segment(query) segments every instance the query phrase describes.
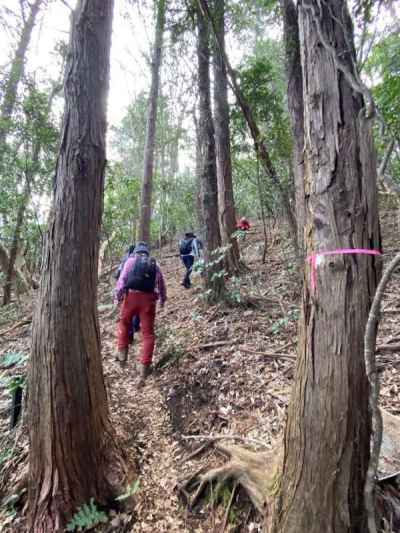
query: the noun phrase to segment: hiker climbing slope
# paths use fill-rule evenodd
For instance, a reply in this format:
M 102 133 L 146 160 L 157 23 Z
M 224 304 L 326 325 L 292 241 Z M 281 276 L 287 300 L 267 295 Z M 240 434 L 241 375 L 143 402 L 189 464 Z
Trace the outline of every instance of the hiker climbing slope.
M 118 343 L 117 359 L 123 364 L 127 361 L 129 345 L 129 329 L 133 315 L 139 315 L 143 339 L 140 361 L 138 365 L 140 377 L 138 385 L 142 386 L 149 373 L 154 350 L 155 339 L 154 328 L 157 298 L 162 307 L 166 300 L 166 287 L 162 273 L 154 258 L 150 257 L 148 248 L 145 243 L 138 243 L 135 248 L 134 255 L 128 258 L 124 266 L 116 288 L 116 298 L 118 303 L 122 303 L 117 333 Z
M 190 276 L 192 272 L 194 261 L 200 258 L 202 248 L 203 248 L 202 242 L 197 238 L 195 234 L 191 232 L 186 232 L 184 238 L 184 239 L 180 241 L 179 246 L 180 256 L 183 263 L 186 269 L 186 272 L 182 284 L 186 288 L 191 288 L 191 283 Z
M 117 269 L 114 274 L 114 279 L 118 280 L 120 276 L 124 266 L 127 260 L 130 256 L 134 255 L 135 244 L 131 244 L 127 249 L 125 254 L 122 258 L 120 263 Z M 133 344 L 134 337 L 134 333 L 140 331 L 140 321 L 139 316 L 135 315 L 137 316 L 133 316 L 131 324 L 129 331 L 129 344 Z

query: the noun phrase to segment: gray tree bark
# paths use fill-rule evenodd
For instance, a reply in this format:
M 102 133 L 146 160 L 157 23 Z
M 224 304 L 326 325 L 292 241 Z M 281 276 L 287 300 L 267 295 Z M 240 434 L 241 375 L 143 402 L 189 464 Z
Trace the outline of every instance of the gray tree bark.
M 367 530 L 363 491 L 368 464 L 371 423 L 368 408 L 368 384 L 364 359 L 364 333 L 369 311 L 380 274 L 380 261 L 371 255 L 339 254 L 319 257 L 312 272 L 309 261 L 304 284 L 298 348 L 299 354 L 285 434 L 285 451 L 279 499 L 274 529 L 274 533 L 320 533 L 325 530 L 334 533 L 363 533 Z M 345 0 L 331 0 L 329 4 L 313 0 L 302 0 L 299 5 L 299 20 L 304 96 L 306 222 L 305 231 L 305 250 L 308 257 L 318 252 L 339 250 L 344 248 L 379 249 L 381 245 L 377 206 L 376 181 L 376 165 L 370 121 L 366 119 L 363 97 L 348 80 L 356 77 L 352 24 Z M 315 274 L 316 286 L 313 290 L 311 281 Z
M 236 229 L 236 217 L 232 178 L 232 172 L 230 138 L 227 72 L 223 57 L 225 48 L 225 0 L 214 0 L 214 20 L 218 39 L 214 39 L 213 67 L 214 79 L 214 115 L 216 150 L 218 193 L 219 219 L 222 244 L 230 247 L 225 256 L 225 264 L 227 271 L 231 274 L 237 273 L 241 270 L 239 249 L 237 241 L 232 235 Z
M 97 293 L 99 242 L 104 187 L 106 119 L 113 0 L 80 0 L 73 14 L 68 60 L 65 75 L 65 107 L 56 172 L 53 206 L 44 248 L 38 303 L 34 313 L 30 367 L 28 409 L 30 446 L 29 461 L 29 530 L 37 533 L 62 532 L 66 523 L 79 506 L 93 498 L 103 505 L 115 495 L 110 480 L 111 461 L 115 465 L 117 453 L 110 422 L 102 367 L 97 309 Z
M 293 137 L 293 166 L 295 195 L 296 215 L 298 238 L 298 247 L 301 255 L 303 255 L 305 214 L 304 175 L 304 124 L 303 85 L 300 52 L 299 34 L 297 10 L 293 0 L 280 0 L 283 19 L 283 33 L 286 59 L 287 89 L 288 107 Z
M 15 227 L 10 249 L 8 265 L 7 265 L 5 281 L 3 287 L 3 305 L 8 305 L 11 300 L 11 292 L 15 271 L 14 269 L 18 251 L 22 226 L 24 221 L 24 217 L 30 193 L 29 181 L 26 179 L 24 188 L 18 209 L 17 214 Z
M 199 8 L 197 14 L 198 34 L 197 52 L 198 58 L 199 117 L 199 166 L 202 213 L 204 224 L 204 258 L 206 265 L 205 281 L 209 303 L 213 303 L 219 300 L 224 294 L 224 278 L 220 274 L 224 263 L 216 263 L 218 255 L 216 251 L 221 245 L 221 238 L 218 220 L 218 196 L 216 162 L 214 127 L 211 109 L 210 80 L 210 35 L 207 21 Z
M 150 238 L 150 227 L 152 207 L 152 197 L 153 181 L 156 128 L 158 99 L 162 58 L 162 47 L 165 22 L 165 18 L 166 4 L 165 0 L 158 0 L 154 50 L 151 68 L 151 85 L 149 98 L 149 102 L 144 153 L 144 168 L 141 197 L 141 206 L 138 230 L 138 240 L 148 242 Z
M 231 86 L 247 124 L 254 143 L 255 150 L 259 158 L 263 169 L 279 193 L 284 211 L 293 237 L 293 244 L 295 248 L 296 258 L 299 254 L 298 252 L 297 229 L 296 220 L 291 205 L 290 197 L 288 191 L 282 184 L 270 157 L 268 150 L 252 111 L 245 98 L 238 83 L 235 72 L 230 63 L 226 53 L 223 53 L 224 62 L 231 82 Z M 197 3 L 204 14 L 211 23 L 213 29 L 214 35 L 217 35 L 215 24 L 209 9 L 207 0 L 197 0 Z

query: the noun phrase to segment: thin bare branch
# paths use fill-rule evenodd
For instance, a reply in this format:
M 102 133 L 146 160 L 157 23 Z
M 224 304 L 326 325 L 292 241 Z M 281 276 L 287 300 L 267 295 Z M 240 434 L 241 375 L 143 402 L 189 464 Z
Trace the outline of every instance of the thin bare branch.
M 369 314 L 365 332 L 364 343 L 364 355 L 367 375 L 370 385 L 369 403 L 372 416 L 373 431 L 372 432 L 372 446 L 364 490 L 364 497 L 368 520 L 368 529 L 369 533 L 379 533 L 376 522 L 375 503 L 375 487 L 378 463 L 381 448 L 383 427 L 382 416 L 378 403 L 379 397 L 379 379 L 376 366 L 376 359 L 375 354 L 377 333 L 380 316 L 380 307 L 384 292 L 392 274 L 400 263 L 400 253 L 398 253 L 390 263 L 383 274 L 376 291 Z

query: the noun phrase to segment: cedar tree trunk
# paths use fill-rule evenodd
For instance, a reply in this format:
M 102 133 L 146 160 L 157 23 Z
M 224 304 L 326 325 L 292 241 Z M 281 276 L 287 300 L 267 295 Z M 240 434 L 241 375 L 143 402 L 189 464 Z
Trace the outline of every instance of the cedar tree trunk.
M 310 266 L 308 261 L 302 299 L 302 314 L 299 333 L 299 355 L 285 434 L 285 455 L 274 533 L 366 533 L 366 524 L 363 491 L 369 456 L 370 430 L 370 415 L 368 409 L 368 386 L 363 351 L 364 333 L 370 307 L 380 273 L 379 262 L 374 256 L 357 254 L 320 256 L 316 266 L 316 288 L 312 290 Z M 376 162 L 369 122 L 365 118 L 362 96 L 353 90 L 337 65 L 338 60 L 353 75 L 355 55 L 351 20 L 344 0 L 331 0 L 328 5 L 317 0 L 307 0 L 299 4 L 299 23 L 304 93 L 306 223 L 305 232 L 305 250 L 307 255 L 346 248 L 380 249 L 380 238 L 376 192 Z
M 214 0 L 214 17 L 215 25 L 219 40 L 214 40 L 213 68 L 214 76 L 214 115 L 216 150 L 218 193 L 219 219 L 223 246 L 231 245 L 225 257 L 225 263 L 227 270 L 230 274 L 238 273 L 240 269 L 240 259 L 238 243 L 232 236 L 236 229 L 236 218 L 232 179 L 232 172 L 230 138 L 228 92 L 228 85 L 226 67 L 219 46 L 225 48 L 225 29 L 224 22 L 225 0 Z
M 208 292 L 208 301 L 212 303 L 219 300 L 224 292 L 223 262 L 215 263 L 219 255 L 215 250 L 221 246 L 221 239 L 218 218 L 218 197 L 215 148 L 214 129 L 211 108 L 210 85 L 210 48 L 209 44 L 210 38 L 207 20 L 198 9 L 198 41 L 197 45 L 198 63 L 199 107 L 199 153 L 200 157 L 199 166 L 202 215 L 204 223 L 204 258 L 206 265 L 205 285 Z
M 293 165 L 295 194 L 296 214 L 298 237 L 298 246 L 302 256 L 304 241 L 305 208 L 304 185 L 304 126 L 303 85 L 300 52 L 299 34 L 297 8 L 292 0 L 280 0 L 283 19 L 283 31 L 286 61 L 287 87 L 288 108 L 290 117 L 293 137 Z
M 29 471 L 29 525 L 31 532 L 44 533 L 62 530 L 76 508 L 92 498 L 104 504 L 114 495 L 109 475 L 109 458 L 115 448 L 110 423 L 101 359 L 99 326 L 97 312 L 97 281 L 99 238 L 102 210 L 105 162 L 106 111 L 109 80 L 109 62 L 113 0 L 80 0 L 72 16 L 72 28 L 65 77 L 65 108 L 55 180 L 54 202 L 44 249 L 38 304 L 34 314 L 31 357 L 29 375 L 29 420 L 30 442 Z
M 140 218 L 138 230 L 138 240 L 148 242 L 150 238 L 150 228 L 152 205 L 152 196 L 155 144 L 158 96 L 159 92 L 161 61 L 162 63 L 162 45 L 165 22 L 166 0 L 158 0 L 157 18 L 155 36 L 154 53 L 151 68 L 151 84 L 148 108 L 148 113 L 144 154 L 144 170 L 141 197 L 141 205 Z
M 24 189 L 17 212 L 16 223 L 10 249 L 9 260 L 6 272 L 6 276 L 3 288 L 3 305 L 8 305 L 11 300 L 11 292 L 14 276 L 14 269 L 20 241 L 20 236 L 30 192 L 29 182 L 26 178 Z
M 227 55 L 222 46 L 220 46 L 227 72 L 231 82 L 231 86 L 249 129 L 254 143 L 255 150 L 259 158 L 264 171 L 278 191 L 281 198 L 282 204 L 290 229 L 295 250 L 296 257 L 299 256 L 296 219 L 292 210 L 290 198 L 287 188 L 281 182 L 272 161 L 262 134 L 255 119 L 253 112 L 245 98 L 238 81 L 235 72 L 230 63 Z M 218 33 L 215 22 L 211 15 L 207 0 L 197 0 L 198 6 L 210 22 L 216 39 L 218 40 Z

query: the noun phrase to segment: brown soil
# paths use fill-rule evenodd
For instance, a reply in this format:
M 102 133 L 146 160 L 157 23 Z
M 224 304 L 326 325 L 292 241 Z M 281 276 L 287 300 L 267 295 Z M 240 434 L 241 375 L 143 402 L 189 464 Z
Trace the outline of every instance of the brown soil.
M 133 361 L 141 343 L 138 335 L 127 366 L 123 370 L 114 359 L 117 310 L 111 307 L 112 279 L 101 280 L 99 310 L 103 348 L 104 370 L 113 422 L 122 444 L 140 470 L 140 485 L 135 497 L 134 513 L 127 510 L 114 518 L 103 530 L 142 532 L 200 532 L 221 531 L 223 523 L 227 522 L 225 531 L 261 531 L 261 521 L 241 491 L 236 490 L 229 517 L 224 515 L 231 492 L 226 488 L 220 493 L 220 506 L 209 497 L 190 512 L 179 497 L 177 489 L 181 482 L 199 469 L 222 464 L 223 458 L 210 446 L 195 458 L 186 458 L 205 441 L 195 435 L 228 434 L 264 442 L 266 450 L 282 431 L 293 373 L 294 359 L 279 356 L 296 356 L 296 327 L 300 289 L 291 248 L 280 235 L 271 235 L 271 244 L 265 264 L 261 264 L 263 241 L 260 227 L 256 226 L 240 246 L 249 270 L 240 281 L 240 288 L 231 282 L 230 289 L 240 301 L 237 306 L 221 305 L 207 308 L 201 301 L 201 277 L 193 277 L 194 289 L 186 290 L 180 285 L 183 269 L 174 250 L 164 248 L 159 261 L 167 281 L 169 301 L 157 318 L 157 344 L 154 361 L 155 369 L 144 388 L 137 389 Z M 9 376 L 26 373 L 24 365 L 1 369 L 0 398 L 0 499 L 13 494 L 26 468 L 28 442 L 23 425 L 9 432 L 9 392 L 4 382 Z M 29 356 L 30 342 L 30 324 L 20 324 L 14 330 L 1 334 L 31 315 L 31 301 L 11 304 L 0 317 L 0 356 L 10 352 L 21 352 Z M 382 370 L 381 404 L 391 413 L 400 414 L 398 366 L 400 351 L 378 354 Z M 386 296 L 378 344 L 400 343 L 399 273 L 395 277 Z M 0 523 L 5 531 L 24 531 L 22 504 L 16 503 L 16 516 L 10 516 L 11 505 L 0 507 Z M 390 252 L 384 259 L 389 259 L 398 248 L 396 220 L 389 211 L 383 218 L 384 245 Z

